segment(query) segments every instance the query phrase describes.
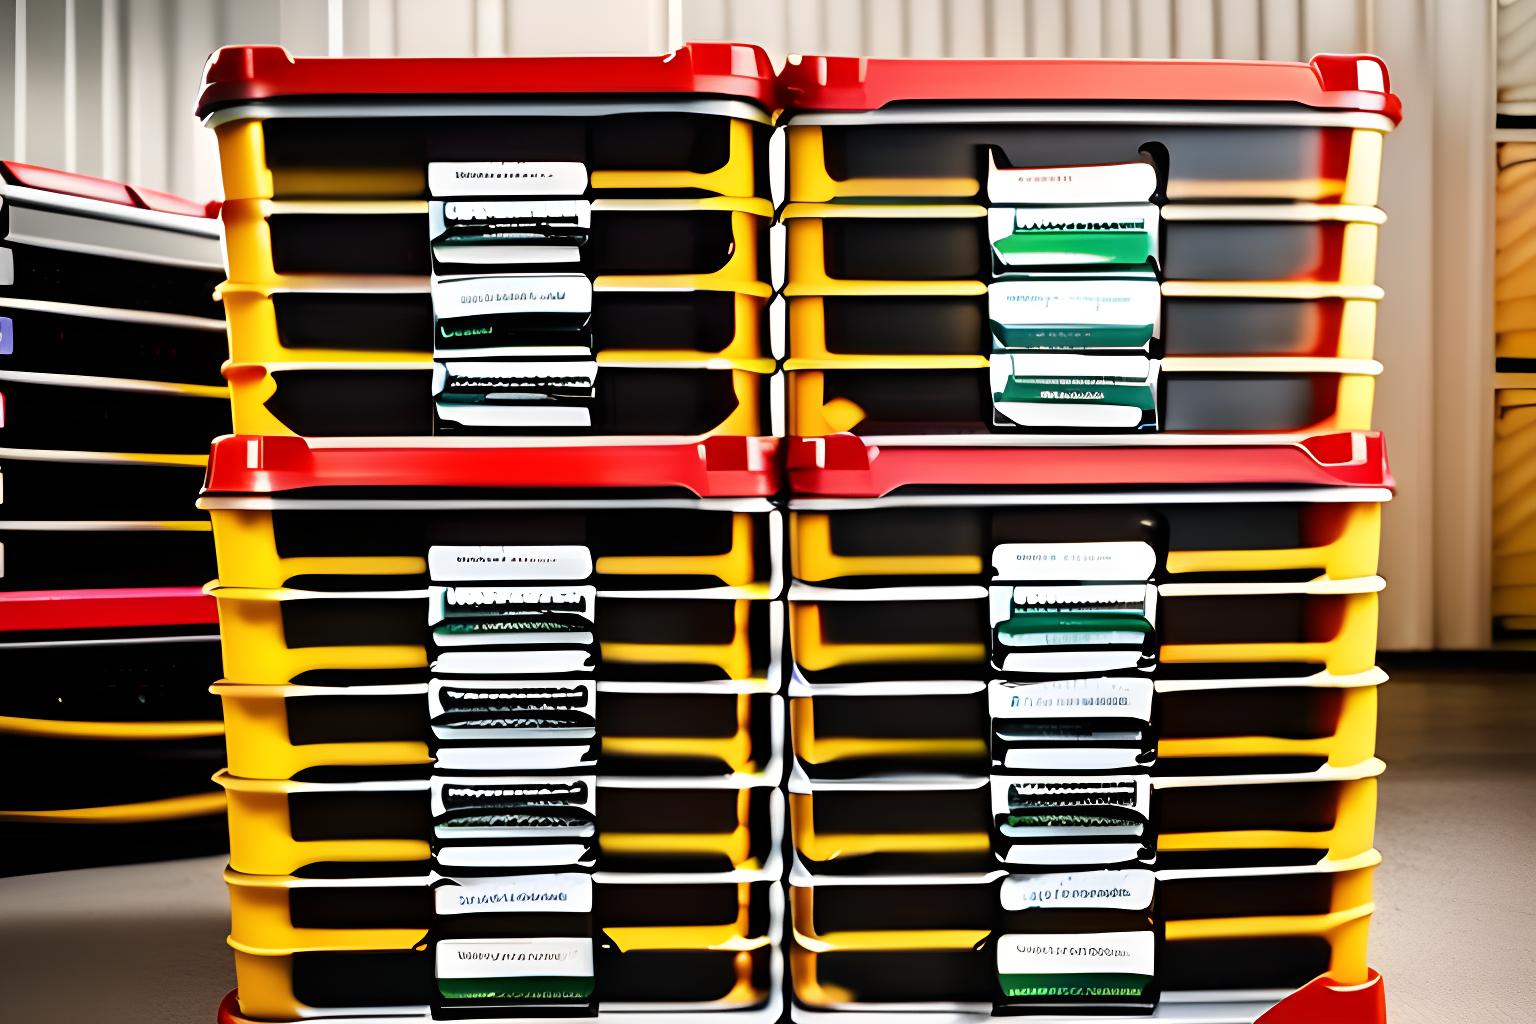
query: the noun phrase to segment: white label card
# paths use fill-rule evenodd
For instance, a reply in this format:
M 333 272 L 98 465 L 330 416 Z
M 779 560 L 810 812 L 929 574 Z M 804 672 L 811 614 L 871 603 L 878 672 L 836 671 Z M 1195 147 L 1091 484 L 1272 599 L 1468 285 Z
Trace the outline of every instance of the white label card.
M 987 191 L 989 202 L 997 203 L 1046 204 L 1145 203 L 1157 190 L 1157 169 L 1151 162 L 1141 161 L 1129 163 L 1043 168 L 997 168 L 995 153 L 990 153 Z
M 1010 813 L 1010 794 L 1026 803 L 1043 807 L 1063 806 L 1090 816 L 1095 806 L 1116 808 L 1134 812 L 1145 820 L 1150 814 L 1150 777 L 1145 774 L 1114 776 L 1103 775 L 1087 776 L 1058 775 L 1046 776 L 991 776 L 990 781 L 991 812 L 995 815 Z
M 998 973 L 1003 975 L 1128 974 L 1152 976 L 1154 972 L 1154 937 L 1151 931 L 1084 934 L 1010 934 L 1000 937 L 997 948 Z
M 1005 325 L 1133 325 L 1156 324 L 1160 322 L 1161 291 L 1157 281 L 1104 279 L 1093 281 L 1022 281 L 994 283 L 988 286 L 989 319 Z
M 1152 890 L 1157 881 L 1152 872 L 1133 868 L 1125 871 L 1076 871 L 1068 873 L 1043 875 L 1011 875 L 1003 880 L 1002 900 L 1004 910 L 1027 910 L 1033 907 L 1097 907 L 1118 910 L 1144 910 L 1152 905 Z
M 589 178 L 584 163 L 564 161 L 538 162 L 429 162 L 427 166 L 428 187 L 432 196 L 525 196 L 578 195 L 586 191 Z
M 431 809 L 434 817 L 440 817 L 451 810 L 487 806 L 497 806 L 503 803 L 568 803 L 595 815 L 595 775 L 541 776 L 482 777 L 434 776 L 431 780 Z
M 1148 543 L 1137 541 L 1114 541 L 1110 542 L 1047 543 L 1007 543 L 998 545 L 993 549 L 992 563 L 998 574 L 997 579 L 1007 581 L 1121 581 L 1150 579 L 1156 567 L 1156 552 Z
M 585 275 L 505 275 L 497 276 L 432 281 L 431 290 L 434 313 L 440 319 L 473 316 L 527 313 L 590 313 L 592 306 L 592 283 Z
M 1105 677 L 1028 683 L 998 680 L 989 683 L 988 701 L 990 717 L 1004 719 L 1054 718 L 1059 719 L 1096 718 L 1133 718 L 1150 722 L 1154 685 L 1150 679 Z
M 454 581 L 533 580 L 580 580 L 592 575 L 594 563 L 589 548 L 583 545 L 513 545 L 491 546 L 443 545 L 429 547 L 427 562 L 430 575 L 435 580 Z
M 567 977 L 587 977 L 593 974 L 592 940 L 588 938 L 538 938 L 534 939 L 460 939 L 439 941 L 436 952 L 436 978 Z
M 1086 231 L 1155 233 L 1159 222 L 1159 211 L 1153 204 L 1101 207 L 995 207 L 988 210 L 988 238 L 994 243 L 1018 231 Z
M 582 873 L 562 873 L 483 878 L 454 879 L 459 884 L 439 886 L 434 892 L 436 914 L 443 915 L 492 912 L 561 912 L 586 913 L 592 911 L 593 877 Z
M 442 204 L 441 214 L 444 221 L 450 224 L 514 220 L 521 221 L 570 221 L 574 226 L 585 228 L 590 226 L 591 202 L 578 200 L 561 201 L 493 202 L 451 202 Z

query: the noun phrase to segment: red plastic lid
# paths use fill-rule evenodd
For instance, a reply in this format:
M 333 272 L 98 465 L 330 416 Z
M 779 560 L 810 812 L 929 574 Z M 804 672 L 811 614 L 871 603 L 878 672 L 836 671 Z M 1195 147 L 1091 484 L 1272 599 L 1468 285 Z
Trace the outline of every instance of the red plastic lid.
M 172 194 L 85 175 L 11 161 L 0 161 L 6 178 L 18 185 L 45 191 L 122 205 L 199 218 L 217 217 L 219 205 L 216 201 L 204 204 Z
M 779 104 L 785 111 L 869 111 L 897 101 L 961 102 L 1010 100 L 1019 101 L 1290 102 L 1321 108 L 1381 113 L 1397 124 L 1401 121 L 1401 101 L 1390 92 L 1390 79 L 1384 61 L 1372 55 L 1319 54 L 1310 63 L 1237 61 L 894 59 L 803 55 L 797 63 L 787 63 L 778 78 Z M 1380 73 L 1359 67 L 1361 61 L 1375 63 Z
M 787 468 L 792 493 L 805 496 L 882 497 L 903 486 L 1062 486 L 1237 485 L 1266 484 L 1395 488 L 1387 462 L 1383 437 L 1378 431 L 1321 435 L 1298 442 L 1244 445 L 1111 447 L 877 447 L 852 434 L 791 438 L 787 447 Z
M 232 435 L 214 441 L 203 493 L 270 494 L 302 488 L 346 486 L 392 487 L 561 489 L 682 487 L 701 497 L 770 496 L 780 488 L 779 439 L 714 435 L 700 442 L 604 446 L 459 447 L 443 445 L 412 447 L 313 447 L 302 437 Z
M 1367 981 L 1357 985 L 1342 986 L 1328 975 L 1322 975 L 1283 999 L 1259 1017 L 1255 1024 L 1387 1024 L 1383 977 L 1375 969 L 1368 969 Z
M 629 93 L 633 94 L 714 94 L 749 100 L 772 112 L 775 96 L 773 67 L 764 49 L 754 45 L 714 42 L 688 43 L 673 54 L 650 55 L 452 58 L 346 58 L 292 57 L 280 46 L 230 46 L 214 52 L 206 65 L 197 114 L 200 118 L 219 108 L 246 101 L 298 96 L 383 96 Z
M 0 631 L 110 628 L 202 624 L 216 624 L 218 620 L 216 602 L 197 587 L 171 587 L 9 592 L 0 594 Z

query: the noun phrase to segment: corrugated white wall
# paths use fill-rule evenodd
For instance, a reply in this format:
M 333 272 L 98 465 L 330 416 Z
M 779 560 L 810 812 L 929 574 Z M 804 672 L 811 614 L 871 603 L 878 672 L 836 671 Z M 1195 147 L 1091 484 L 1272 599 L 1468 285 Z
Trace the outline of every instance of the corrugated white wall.
M 1480 647 L 1488 642 L 1491 317 L 1491 168 L 1495 35 L 1491 0 L 0 0 L 0 105 L 0 157 L 78 170 L 206 199 L 219 194 L 214 149 L 191 115 L 203 59 L 218 45 L 279 42 L 297 55 L 484 55 L 577 52 L 661 52 L 681 38 L 758 42 L 780 61 L 787 52 L 939 57 L 1146 57 L 1303 60 L 1318 52 L 1376 51 L 1387 60 L 1409 116 L 1389 139 L 1381 205 L 1389 212 L 1377 277 L 1389 296 L 1382 306 L 1377 351 L 1388 370 L 1379 380 L 1376 425 L 1387 431 L 1400 490 L 1385 519 L 1382 645 L 1387 648 Z M 1536 0 L 1512 0 L 1522 12 Z

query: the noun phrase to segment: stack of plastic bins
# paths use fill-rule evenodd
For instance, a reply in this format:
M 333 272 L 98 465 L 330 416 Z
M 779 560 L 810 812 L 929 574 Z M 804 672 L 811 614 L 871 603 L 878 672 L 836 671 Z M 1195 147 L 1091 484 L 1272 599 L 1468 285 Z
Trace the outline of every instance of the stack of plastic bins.
M 783 395 L 763 323 L 769 295 L 767 157 L 773 79 L 766 55 L 754 47 L 698 43 L 668 58 L 555 58 L 437 62 L 293 60 L 277 47 L 227 48 L 210 61 L 200 113 L 218 135 L 224 172 L 230 280 L 223 290 L 232 326 L 231 380 L 237 433 L 313 436 L 502 435 L 766 435 Z
M 1531 449 L 1536 433 L 1531 427 L 1536 392 L 1528 386 L 1536 381 L 1530 374 L 1536 370 L 1536 261 L 1532 257 L 1532 178 L 1536 171 L 1536 143 L 1506 141 L 1497 146 L 1495 293 L 1495 368 L 1498 374 L 1494 400 L 1495 417 L 1493 449 L 1493 583 L 1492 606 L 1494 639 L 1502 645 L 1528 647 L 1536 636 L 1536 535 L 1533 531 Z
M 791 492 L 792 1016 L 803 1024 L 843 1013 L 1152 1016 L 1167 1020 L 1252 1020 L 1303 985 L 1335 1002 L 1381 991 L 1364 958 L 1373 851 L 1376 602 L 1379 507 L 1392 487 L 1379 434 L 1369 433 L 1376 181 L 1381 139 L 1397 111 L 1376 58 L 1318 58 L 1310 65 L 888 61 L 803 57 L 780 77 L 788 133 L 787 298 Z
M 224 761 L 218 705 L 205 691 L 218 672 L 214 604 L 198 590 L 215 573 L 208 519 L 193 508 L 209 442 L 229 429 L 228 391 L 218 373 L 224 354 L 224 324 L 213 292 L 222 276 L 217 223 L 203 206 L 161 193 L 28 165 L 0 165 L 5 240 L 0 248 L 0 461 L 5 493 L 0 520 L 0 673 L 0 734 L 4 734 L 4 794 L 0 796 L 0 873 L 19 873 L 213 853 L 223 848 L 222 795 L 207 779 Z
M 764 346 L 770 64 L 757 48 L 709 44 L 655 57 L 400 61 L 293 60 L 272 46 L 224 49 L 209 62 L 201 112 L 219 136 L 225 184 L 235 435 L 217 445 L 205 504 L 214 514 L 227 677 L 217 686 L 231 720 L 231 887 L 240 990 L 228 1011 L 267 1020 L 405 1013 L 447 1020 L 721 1011 L 737 1021 L 779 1016 L 780 830 L 777 559 L 777 442 L 768 426 L 776 361 Z
M 450 449 L 323 446 L 298 439 L 233 437 L 216 443 L 204 498 L 218 545 L 226 679 L 217 685 L 229 726 L 230 884 L 239 991 L 227 1013 L 267 1021 L 412 1014 L 446 1020 L 597 1014 L 639 1022 L 678 1011 L 721 1011 L 733 1022 L 774 1022 L 781 1014 L 783 702 L 779 692 L 781 515 L 764 498 L 779 488 L 776 469 L 718 468 L 689 444 L 630 463 L 599 447 Z

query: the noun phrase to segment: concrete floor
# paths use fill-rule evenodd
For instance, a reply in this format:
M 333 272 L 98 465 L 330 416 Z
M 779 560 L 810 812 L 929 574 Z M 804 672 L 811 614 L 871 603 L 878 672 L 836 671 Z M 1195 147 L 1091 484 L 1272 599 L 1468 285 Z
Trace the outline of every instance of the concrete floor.
M 1390 767 L 1381 784 L 1377 844 L 1386 859 L 1378 872 L 1372 962 L 1385 976 L 1392 1024 L 1525 1024 L 1536 1019 L 1536 715 L 1536 655 L 1531 655 L 1532 672 L 1500 671 L 1444 659 L 1386 659 L 1393 681 L 1382 689 L 1380 754 Z M 234 983 L 232 959 L 224 942 L 228 921 L 221 857 L 0 879 L 0 1020 L 22 1024 L 212 1024 L 218 1002 Z
M 1393 680 L 1382 689 L 1378 753 L 1389 767 L 1381 783 L 1376 845 L 1385 858 L 1376 875 L 1376 911 L 1372 934 L 1371 963 L 1384 974 L 1391 1024 L 1526 1024 L 1536 1019 L 1536 713 L 1536 654 L 1528 655 L 1533 671 L 1521 673 L 1382 659 Z

